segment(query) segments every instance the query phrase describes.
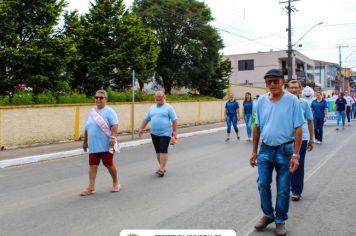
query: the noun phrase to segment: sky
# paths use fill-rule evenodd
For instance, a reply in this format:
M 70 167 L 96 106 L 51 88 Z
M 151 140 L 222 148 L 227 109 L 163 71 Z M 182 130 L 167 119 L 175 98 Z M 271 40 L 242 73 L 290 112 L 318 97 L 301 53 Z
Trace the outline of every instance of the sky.
M 356 0 L 300 0 L 292 3 L 296 10 L 292 15 L 292 44 L 295 44 L 294 49 L 312 59 L 336 63 L 339 64 L 339 46 L 341 46 L 341 66 L 356 69 Z M 211 23 L 219 32 L 224 42 L 225 47 L 222 53 L 226 55 L 249 53 L 254 53 L 259 51 L 282 50 L 286 50 L 288 41 L 287 33 L 288 21 L 288 17 L 286 9 L 287 3 L 279 3 L 287 0 L 201 0 L 209 7 L 215 20 Z M 68 4 L 67 10 L 72 10 L 76 9 L 81 13 L 87 13 L 90 0 L 67 0 Z M 125 7 L 130 7 L 134 0 L 124 0 Z

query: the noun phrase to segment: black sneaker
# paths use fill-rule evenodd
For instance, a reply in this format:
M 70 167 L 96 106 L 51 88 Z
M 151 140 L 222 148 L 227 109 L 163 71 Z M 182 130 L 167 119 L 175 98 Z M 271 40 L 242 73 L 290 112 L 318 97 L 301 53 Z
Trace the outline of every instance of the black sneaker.
M 164 171 L 161 171 L 160 169 L 156 171 L 156 174 L 160 177 L 164 177 L 164 173 L 165 175 Z
M 228 138 L 226 138 L 225 142 L 229 142 L 230 139 Z

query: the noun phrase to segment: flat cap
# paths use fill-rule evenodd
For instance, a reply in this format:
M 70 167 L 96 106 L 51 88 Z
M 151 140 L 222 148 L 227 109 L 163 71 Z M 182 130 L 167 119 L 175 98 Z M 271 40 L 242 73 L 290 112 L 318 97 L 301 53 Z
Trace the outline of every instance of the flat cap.
M 265 80 L 268 77 L 277 77 L 284 78 L 283 71 L 279 69 L 272 69 L 268 71 L 267 72 L 264 77 Z

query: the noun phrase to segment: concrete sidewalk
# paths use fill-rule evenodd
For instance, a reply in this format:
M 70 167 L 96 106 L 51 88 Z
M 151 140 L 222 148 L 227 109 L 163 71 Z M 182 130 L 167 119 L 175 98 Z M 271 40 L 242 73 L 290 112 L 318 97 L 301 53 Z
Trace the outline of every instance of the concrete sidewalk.
M 80 155 L 84 153 L 82 149 L 82 141 L 72 142 L 60 143 L 45 145 L 13 149 L 0 151 L 0 168 L 3 168 L 18 165 L 53 159 L 68 157 L 73 156 Z M 225 129 L 226 126 L 224 122 L 217 123 L 207 124 L 197 126 L 181 127 L 178 128 L 178 137 L 181 138 L 202 134 L 217 132 Z M 118 136 L 121 148 L 133 147 L 151 142 L 150 135 L 149 133 L 145 133 L 142 139 L 138 138 L 136 134 L 133 141 L 131 134 L 122 134 Z M 240 124 L 239 127 L 244 126 Z

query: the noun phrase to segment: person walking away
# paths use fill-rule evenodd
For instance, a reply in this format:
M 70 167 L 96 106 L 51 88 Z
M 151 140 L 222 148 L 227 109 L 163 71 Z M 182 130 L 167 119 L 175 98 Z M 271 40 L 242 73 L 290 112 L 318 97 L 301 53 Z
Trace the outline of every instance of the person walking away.
M 250 92 L 246 92 L 245 95 L 245 99 L 243 103 L 242 112 L 242 117 L 244 118 L 246 125 L 247 134 L 248 138 L 247 139 L 248 141 L 252 141 L 252 128 L 251 130 L 252 122 L 252 118 L 253 104 L 252 97 Z
M 299 154 L 302 141 L 302 126 L 305 122 L 299 102 L 297 97 L 288 92 L 283 90 L 285 80 L 282 70 L 276 69 L 272 69 L 267 72 L 264 77 L 269 93 L 265 94 L 259 98 L 257 106 L 256 121 L 253 132 L 253 147 L 250 159 L 250 165 L 253 167 L 257 166 L 258 172 L 258 178 L 257 180 L 263 216 L 254 227 L 259 231 L 267 227 L 270 223 L 275 222 L 276 226 L 275 231 L 276 235 L 286 235 L 285 221 L 289 218 L 287 214 L 289 209 L 290 195 L 290 188 L 291 174 L 298 168 L 299 162 Z M 277 195 L 275 208 L 272 207 L 272 196 L 271 191 L 272 173 L 275 168 L 276 172 L 276 179 Z M 258 146 L 260 138 L 262 140 L 259 151 L 257 156 Z
M 155 100 L 156 104 L 150 107 L 150 108 L 141 124 L 141 125 L 138 131 L 140 137 L 142 137 L 143 132 L 147 124 L 151 121 L 151 137 L 154 147 L 156 153 L 156 157 L 159 165 L 159 169 L 155 172 L 159 177 L 163 177 L 166 172 L 166 168 L 168 160 L 168 147 L 170 143 L 171 139 L 177 140 L 177 117 L 174 108 L 165 101 L 165 95 L 162 90 L 155 93 Z
M 298 201 L 301 199 L 301 195 L 303 191 L 304 185 L 304 171 L 306 151 L 312 151 L 313 147 L 314 147 L 314 143 L 313 139 L 314 135 L 313 119 L 311 111 L 307 101 L 300 96 L 302 87 L 300 81 L 296 80 L 291 80 L 288 84 L 287 88 L 289 92 L 293 94 L 298 98 L 300 106 L 301 106 L 304 118 L 307 122 L 302 125 L 302 143 L 299 154 L 299 166 L 296 171 L 292 174 L 291 181 L 291 190 L 292 194 L 291 199 L 294 201 Z
M 327 102 L 323 99 L 320 91 L 318 91 L 314 94 L 316 94 L 316 99 L 312 101 L 311 108 L 312 112 L 313 112 L 315 141 L 316 143 L 321 144 L 323 141 L 323 126 L 327 119 L 328 107 Z
M 113 183 L 112 192 L 117 192 L 120 190 L 121 186 L 119 182 L 117 170 L 113 159 L 115 151 L 115 145 L 117 144 L 118 118 L 116 112 L 111 108 L 106 105 L 108 98 L 107 92 L 104 90 L 98 90 L 95 94 L 96 107 L 91 110 L 85 126 L 85 130 L 83 146 L 83 149 L 86 153 L 89 149 L 89 185 L 79 193 L 82 196 L 87 196 L 95 193 L 95 184 L 98 167 L 101 161 L 108 170 L 112 178 Z
M 231 123 L 233 127 L 236 134 L 236 136 L 238 140 L 240 139 L 239 135 L 239 131 L 237 125 L 238 121 L 240 121 L 240 116 L 239 105 L 237 101 L 235 99 L 233 94 L 231 92 L 229 95 L 229 100 L 226 102 L 225 107 L 225 119 L 227 127 L 227 137 L 225 141 L 228 142 L 229 142 L 230 138 L 231 128 Z
M 344 130 L 345 126 L 345 113 L 347 109 L 347 102 L 345 98 L 343 93 L 341 93 L 340 92 L 339 97 L 335 102 L 336 110 L 337 119 L 337 123 L 336 130 L 339 130 L 340 126 L 339 127 L 340 121 L 341 119 L 342 121 L 343 127 L 342 127 Z

